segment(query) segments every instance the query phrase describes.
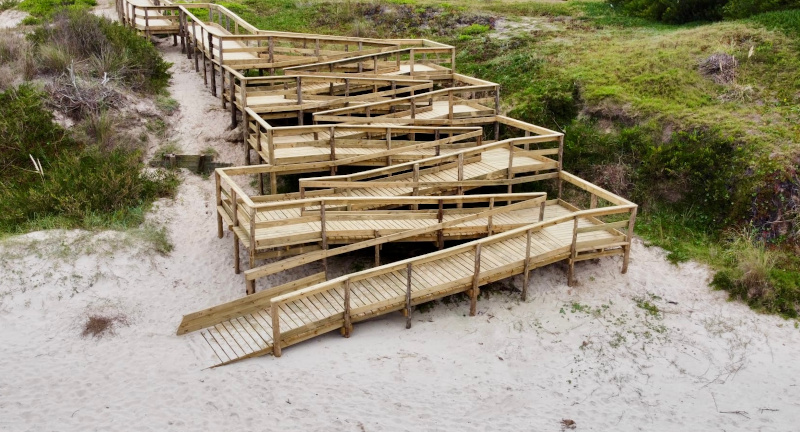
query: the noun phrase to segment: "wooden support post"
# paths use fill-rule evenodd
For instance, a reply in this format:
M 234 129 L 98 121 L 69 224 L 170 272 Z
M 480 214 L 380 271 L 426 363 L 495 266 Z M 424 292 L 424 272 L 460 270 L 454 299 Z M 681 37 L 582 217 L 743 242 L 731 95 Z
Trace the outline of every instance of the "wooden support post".
M 413 175 L 412 179 L 415 184 L 413 188 L 412 196 L 418 196 L 419 194 L 419 185 L 417 184 L 419 181 L 419 165 L 420 164 L 416 163 L 413 166 Z M 412 204 L 412 209 L 414 210 L 418 210 L 418 204 Z
M 441 146 L 437 144 L 435 147 L 435 156 L 440 156 L 441 152 Z M 439 141 L 440 139 L 440 132 L 438 128 L 435 131 L 434 135 L 434 139 L 435 141 Z
M 179 9 L 178 14 L 178 36 L 180 37 L 181 49 L 181 53 L 185 54 L 187 50 L 186 51 L 186 47 L 184 37 L 185 30 L 184 23 L 184 16 L 183 11 Z
M 199 72 L 199 65 L 198 52 L 197 39 L 195 23 L 195 20 L 192 20 L 192 38 L 190 39 L 191 49 L 193 53 L 195 68 L 196 72 Z
M 487 236 L 489 236 L 493 235 L 493 215 L 490 214 L 488 217 L 487 224 Z M 490 207 L 489 205 L 490 211 L 494 209 L 495 198 L 491 196 L 490 201 Z
M 558 162 L 558 166 L 557 170 L 559 174 L 559 177 L 556 178 L 557 186 L 557 198 L 562 199 L 563 183 L 561 178 L 560 178 L 560 174 L 562 170 L 563 164 L 564 139 L 564 135 L 563 134 L 559 139 Z
M 146 6 L 144 9 L 145 30 L 145 34 L 148 39 L 149 40 L 151 36 L 149 29 L 149 18 L 148 9 Z
M 409 262 L 407 265 L 407 272 L 406 303 L 406 307 L 405 305 L 406 313 L 406 329 L 411 329 L 411 322 L 412 308 L 411 304 L 412 294 L 412 282 L 411 284 L 413 270 L 412 263 Z
M 448 91 L 448 119 L 452 121 L 454 118 L 454 99 L 453 90 L 449 90 L 451 91 Z
M 574 285 L 574 270 L 575 260 L 577 256 L 577 237 L 578 233 L 577 231 L 579 220 L 577 217 L 575 217 L 572 238 L 572 242 L 570 248 L 570 257 L 568 263 L 568 275 L 567 273 L 568 285 L 570 287 Z
M 281 356 L 280 326 L 279 313 L 279 308 L 280 304 L 272 303 L 270 313 L 272 319 L 273 341 L 273 354 L 276 358 Z
M 386 137 L 387 151 L 392 149 L 392 132 L 390 127 L 389 126 L 386 130 Z M 387 167 L 392 165 L 392 158 L 391 154 L 389 155 L 388 155 L 386 159 L 386 163 Z
M 236 116 L 237 109 L 236 105 L 235 84 L 234 76 L 231 72 L 229 75 L 229 88 L 231 116 L 231 127 L 234 128 L 237 126 L 237 114 Z M 244 100 L 239 101 L 243 111 L 246 105 Z M 244 87 L 245 83 L 240 81 L 240 86 Z M 246 123 L 242 125 L 246 130 L 247 124 Z M 249 145 L 245 140 L 245 146 Z
M 274 137 L 274 133 L 271 128 L 266 131 L 267 135 L 267 150 L 268 154 L 269 164 L 274 167 L 275 165 Z M 277 173 L 274 171 L 270 171 L 270 194 L 273 195 L 277 194 Z
M 632 244 L 633 231 L 637 214 L 637 208 L 633 208 L 629 219 L 627 232 L 626 235 L 626 239 L 627 245 L 623 246 L 624 251 L 623 262 L 622 266 L 621 273 L 625 274 L 627 272 Z
M 335 135 L 335 131 L 333 126 L 330 126 L 329 131 L 329 139 L 330 155 L 330 159 L 332 163 L 330 170 L 330 175 L 332 176 L 336 174 L 337 169 L 336 164 Z
M 217 215 L 217 230 L 218 238 L 223 238 L 223 220 L 220 211 L 222 211 L 221 184 L 221 179 L 219 174 L 215 169 L 214 175 L 215 179 L 216 193 Z
M 444 247 L 443 228 L 440 228 L 437 232 L 437 245 L 439 250 L 442 250 Z M 443 200 L 439 198 L 438 202 L 438 206 L 437 219 L 440 224 L 443 222 Z
M 531 241 L 532 232 L 529 228 L 526 233 L 526 247 L 524 267 L 523 276 L 522 301 L 526 301 L 529 284 L 530 261 Z
M 473 278 L 472 283 L 472 288 L 470 291 L 470 316 L 475 316 L 477 311 L 477 299 L 479 292 L 479 280 L 481 260 L 481 251 L 482 243 L 477 243 L 475 251 L 475 262 Z
M 216 72 L 214 64 L 213 41 L 213 34 L 209 33 L 208 36 L 208 48 L 209 58 L 210 74 L 210 78 L 211 92 L 213 96 L 217 97 L 216 82 Z M 220 54 L 222 51 L 220 47 Z
M 457 180 L 460 182 L 464 181 L 464 157 L 463 153 L 459 153 L 458 155 L 457 176 Z M 460 196 L 464 194 L 464 190 L 463 186 L 457 186 L 457 194 Z M 457 208 L 463 208 L 463 203 L 458 201 Z
M 250 237 L 249 240 L 250 244 L 249 255 L 249 268 L 254 268 L 256 261 L 257 245 L 255 237 L 256 225 L 256 210 L 254 207 L 250 209 L 249 217 L 250 219 L 249 229 L 250 227 L 249 233 Z
M 590 209 L 594 209 L 597 208 L 598 200 L 597 195 L 596 195 L 592 193 L 591 195 L 590 202 Z
M 376 244 L 374 248 L 374 266 L 376 267 L 380 266 L 380 250 L 381 246 L 380 244 Z M 374 238 L 377 239 L 381 236 L 378 230 L 374 230 Z
M 234 232 L 233 237 L 234 259 L 234 266 L 235 274 L 240 274 L 241 271 L 240 266 L 240 252 L 238 235 Z
M 351 295 L 350 278 L 346 278 L 344 282 L 344 320 L 343 333 L 344 337 L 349 338 L 351 334 L 353 326 L 352 325 L 351 316 L 350 309 L 351 311 L 350 299 Z
M 540 206 L 539 218 L 538 221 L 541 222 L 544 220 L 545 209 L 546 207 L 546 203 L 547 202 L 543 201 Z
M 274 40 L 272 36 L 271 36 L 269 37 L 268 38 L 268 61 L 270 64 L 274 63 Z
M 325 200 L 320 200 L 320 213 L 321 235 L 322 250 L 328 250 L 327 234 L 326 225 Z M 328 270 L 327 255 L 323 259 L 323 270 L 326 276 L 326 280 L 328 277 Z

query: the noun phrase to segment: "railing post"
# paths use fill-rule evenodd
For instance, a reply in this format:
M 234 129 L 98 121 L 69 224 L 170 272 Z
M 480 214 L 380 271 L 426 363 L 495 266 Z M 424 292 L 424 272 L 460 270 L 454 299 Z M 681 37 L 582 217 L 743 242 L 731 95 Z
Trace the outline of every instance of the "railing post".
M 413 166 L 413 175 L 412 179 L 415 185 L 414 185 L 412 193 L 413 196 L 418 196 L 419 194 L 419 165 L 420 164 L 416 163 Z M 418 210 L 418 205 L 416 204 L 412 204 L 412 209 L 414 210 Z
M 459 153 L 458 156 L 457 175 L 457 179 L 460 183 L 464 181 L 464 157 L 463 153 Z M 464 190 L 463 186 L 457 186 L 457 193 L 460 197 L 464 195 Z M 459 202 L 457 205 L 457 208 L 462 208 L 464 203 Z
M 386 137 L 387 151 L 390 151 L 392 148 L 392 131 L 390 127 L 387 127 L 386 132 Z M 391 154 L 389 155 L 388 155 L 386 159 L 386 163 L 387 167 L 392 165 L 392 158 Z
M 209 58 L 210 74 L 210 78 L 211 92 L 213 96 L 217 97 L 216 84 L 216 73 L 214 64 L 213 41 L 213 34 L 209 32 L 208 35 L 208 46 Z M 222 53 L 222 49 L 220 47 L 220 54 Z
M 590 202 L 590 209 L 594 209 L 597 208 L 598 203 L 597 194 L 596 196 L 593 192 L 591 195 Z
M 411 285 L 412 275 L 413 270 L 411 261 L 407 265 L 407 276 L 406 280 L 407 284 L 406 291 L 406 329 L 411 329 L 411 317 L 412 313 L 411 304 L 411 291 L 412 283 Z
M 272 36 L 268 36 L 268 60 L 269 64 L 274 63 L 274 40 Z
M 488 217 L 487 224 L 487 235 L 489 236 L 493 235 L 493 216 L 491 213 Z M 490 211 L 494 209 L 495 198 L 491 196 L 489 206 Z
M 475 316 L 477 311 L 477 299 L 479 292 L 479 280 L 481 260 L 481 251 L 482 243 L 477 243 L 475 251 L 475 262 L 473 278 L 472 283 L 472 288 L 470 291 L 470 316 Z
M 381 245 L 377 243 L 374 247 L 374 266 L 376 267 L 380 266 L 380 253 Z M 374 238 L 377 239 L 380 237 L 380 233 L 378 230 L 374 230 Z
M 634 226 L 638 208 L 634 207 L 631 211 L 626 238 L 627 244 L 624 248 L 623 264 L 622 266 L 621 273 L 625 274 L 627 272 L 629 261 L 632 244 L 632 239 Z
M 509 154 L 508 167 L 507 178 L 509 181 L 507 188 L 507 193 L 511 194 L 513 189 L 513 185 L 511 182 L 514 176 L 513 170 L 514 154 L 515 146 L 512 140 L 509 144 Z M 508 200 L 508 204 L 512 203 Z
M 329 131 L 329 136 L 330 158 L 331 163 L 330 172 L 331 177 L 336 174 L 337 168 L 336 164 L 335 133 L 334 126 L 330 126 Z
M 448 93 L 448 119 L 452 121 L 454 118 L 454 99 L 453 90 L 449 90 Z
M 257 245 L 255 237 L 256 225 L 256 209 L 253 207 L 251 207 L 250 212 L 250 231 L 249 233 L 250 237 L 249 264 L 249 268 L 255 267 L 255 263 L 257 250 Z M 247 294 L 253 294 L 253 292 Z
M 557 170 L 560 176 L 556 178 L 557 184 L 557 198 L 561 199 L 562 197 L 563 183 L 560 175 L 562 170 L 563 164 L 564 139 L 564 135 L 562 134 L 559 139 L 558 160 L 558 166 Z
M 325 201 L 321 199 L 320 204 L 320 213 L 321 235 L 322 250 L 328 250 L 327 232 L 326 225 L 326 220 Z M 323 269 L 325 273 L 327 280 L 328 276 L 328 270 L 327 255 L 323 259 Z
M 234 266 L 235 274 L 240 274 L 240 250 L 239 246 L 238 235 L 234 229 L 233 241 L 234 245 Z M 232 215 L 233 227 L 239 227 L 238 212 L 238 198 L 237 194 L 235 190 L 231 189 L 232 211 Z
M 546 205 L 546 200 L 543 200 L 540 206 L 540 209 L 538 221 L 541 222 L 544 220 L 545 209 Z
M 236 105 L 235 86 L 235 80 L 232 71 L 229 75 L 229 92 L 231 108 L 231 127 L 234 128 L 237 126 L 237 118 L 236 113 L 237 109 Z M 243 111 L 246 105 L 244 100 L 240 100 L 240 105 Z M 240 82 L 240 86 L 244 87 L 245 83 L 244 82 Z M 246 123 L 242 125 L 246 127 Z M 245 142 L 246 146 L 248 144 Z
M 274 138 L 274 132 L 271 128 L 266 131 L 267 135 L 267 140 L 269 164 L 274 168 L 276 163 L 275 159 Z M 270 194 L 274 195 L 278 193 L 277 188 L 277 175 L 275 171 L 270 171 Z
M 352 332 L 351 310 L 350 299 L 351 295 L 350 282 L 350 278 L 346 278 L 344 282 L 344 316 L 343 337 L 349 338 Z
M 529 285 L 530 259 L 531 243 L 532 230 L 528 228 L 526 235 L 526 247 L 524 267 L 523 276 L 522 301 L 526 301 L 527 297 L 527 293 Z
M 270 314 L 272 319 L 273 341 L 273 354 L 276 358 L 281 356 L 280 328 L 279 313 L 279 304 L 273 303 L 272 302 Z
M 568 264 L 568 269 L 567 280 L 568 286 L 573 286 L 574 282 L 574 270 L 575 260 L 577 256 L 577 239 L 578 231 L 577 233 L 579 218 L 575 216 L 574 222 L 571 247 L 570 248 L 570 256 Z
M 443 228 L 440 228 L 437 233 L 437 240 L 438 250 L 442 250 L 444 247 Z M 439 198 L 438 202 L 438 206 L 437 219 L 440 225 L 443 221 L 443 200 Z
M 218 238 L 223 238 L 223 220 L 220 211 L 222 211 L 221 185 L 221 178 L 218 172 L 216 170 L 214 171 L 216 190 L 217 218 L 217 230 Z

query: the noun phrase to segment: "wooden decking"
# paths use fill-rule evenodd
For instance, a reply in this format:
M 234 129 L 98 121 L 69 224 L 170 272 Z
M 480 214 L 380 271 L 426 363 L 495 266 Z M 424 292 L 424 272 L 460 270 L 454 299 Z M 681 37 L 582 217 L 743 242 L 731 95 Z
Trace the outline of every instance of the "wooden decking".
M 179 4 L 156 0 L 116 0 L 122 22 L 144 34 L 173 34 L 195 66 L 224 107 L 230 109 L 232 125 L 243 122 L 244 151 L 248 165 L 254 155 L 257 165 L 216 169 L 214 177 L 218 237 L 232 231 L 235 273 L 240 273 L 241 251 L 249 256 L 249 268 L 243 272 L 246 297 L 184 316 L 177 334 L 198 331 L 219 365 L 265 354 L 280 356 L 285 347 L 336 329 L 349 338 L 354 323 L 402 310 L 409 328 L 414 306 L 457 293 L 466 293 L 470 301 L 470 315 L 475 315 L 481 286 L 514 275 L 523 275 L 522 299 L 526 299 L 531 269 L 566 260 L 568 284 L 575 283 L 575 262 L 622 254 L 622 273 L 627 269 L 637 205 L 563 170 L 564 134 L 501 115 L 499 85 L 456 73 L 454 47 L 423 39 L 372 39 L 269 31 L 256 28 L 221 5 L 200 3 Z M 331 257 L 369 248 L 374 249 L 376 267 L 331 279 L 327 263 Z M 381 246 L 398 242 L 431 242 L 439 248 L 436 252 L 381 265 Z M 256 293 L 256 281 L 314 262 L 322 262 L 322 272 Z M 297 192 L 278 193 L 278 176 L 302 174 Z M 514 192 L 519 189 L 553 192 Z

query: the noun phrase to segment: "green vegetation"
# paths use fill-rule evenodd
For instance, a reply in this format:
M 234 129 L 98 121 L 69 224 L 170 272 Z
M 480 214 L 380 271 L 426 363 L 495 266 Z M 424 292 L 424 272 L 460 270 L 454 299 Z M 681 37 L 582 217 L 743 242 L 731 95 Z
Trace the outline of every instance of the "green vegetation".
M 176 173 L 159 170 L 143 170 L 142 155 L 135 138 L 127 131 L 115 108 L 125 92 L 150 94 L 163 91 L 169 78 L 168 67 L 154 47 L 130 30 L 87 12 L 86 7 L 91 3 L 77 3 L 66 9 L 55 3 L 25 1 L 24 6 L 44 22 L 25 39 L 11 32 L 0 41 L 0 74 L 10 77 L 0 89 L 0 175 L 3 180 L 0 184 L 0 233 L 19 233 L 33 230 L 57 228 L 132 228 L 142 224 L 146 210 L 156 198 L 173 195 L 178 183 Z M 140 228 L 159 253 L 167 253 L 171 247 L 164 234 L 150 228 Z M 76 123 L 69 131 L 55 123 L 52 109 L 57 109 Z M 36 78 L 45 82 L 44 89 L 29 82 L 16 83 L 20 79 L 27 81 Z
M 19 0 L 0 0 L 0 12 L 5 11 L 11 9 L 15 7 L 20 4 Z
M 5 179 L 0 188 L 0 202 L 5 210 L 0 217 L 0 232 L 23 232 L 33 229 L 61 227 L 122 227 L 139 225 L 143 220 L 143 209 L 157 197 L 171 195 L 177 184 L 177 179 L 172 173 L 161 171 L 143 173 L 140 153 L 121 148 L 105 149 L 99 146 L 76 141 L 62 128 L 53 122 L 52 115 L 44 106 L 46 95 L 26 84 L 0 94 L 0 134 L 6 138 L 0 145 L 0 176 Z
M 723 18 L 744 18 L 764 12 L 776 11 L 796 8 L 800 8 L 800 1 L 796 0 L 694 0 L 690 1 L 670 0 L 608 0 L 611 5 L 629 14 L 653 20 L 674 23 L 683 23 L 695 21 L 717 21 Z
M 44 73 L 60 74 L 65 72 L 70 65 L 74 64 L 78 74 L 100 79 L 105 77 L 121 81 L 125 86 L 134 90 L 155 93 L 163 90 L 168 84 L 170 63 L 164 61 L 154 46 L 134 32 L 104 18 L 96 16 L 83 9 L 67 9 L 55 13 L 52 18 L 39 27 L 30 35 L 30 39 L 39 51 Z
M 18 9 L 28 12 L 31 15 L 22 23 L 26 25 L 33 25 L 38 24 L 45 20 L 52 18 L 55 13 L 65 9 L 73 11 L 84 11 L 96 5 L 96 0 L 26 0 L 18 4 Z

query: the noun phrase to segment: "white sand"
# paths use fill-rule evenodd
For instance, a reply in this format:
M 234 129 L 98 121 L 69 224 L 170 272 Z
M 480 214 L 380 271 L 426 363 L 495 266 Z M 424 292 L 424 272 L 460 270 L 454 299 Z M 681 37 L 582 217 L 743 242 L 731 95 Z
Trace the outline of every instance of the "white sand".
M 160 202 L 149 218 L 167 225 L 177 249 L 168 257 L 161 257 L 128 233 L 39 232 L 0 241 L 0 431 L 270 430 L 327 431 L 457 430 L 462 431 L 558 431 L 564 418 L 576 421 L 578 430 L 612 431 L 735 430 L 783 431 L 796 429 L 799 422 L 800 332 L 790 321 L 755 313 L 707 287 L 709 272 L 695 263 L 676 267 L 666 262 L 661 251 L 635 242 L 629 274 L 620 275 L 618 258 L 579 264 L 577 270 L 580 287 L 567 288 L 564 269 L 557 265 L 533 271 L 531 300 L 520 304 L 517 293 L 500 293 L 479 300 L 479 316 L 467 317 L 468 304 L 437 305 L 430 313 L 415 313 L 413 329 L 407 330 L 399 313 L 355 326 L 353 338 L 345 339 L 334 333 L 286 349 L 280 359 L 267 356 L 212 370 L 213 356 L 200 335 L 174 336 L 181 315 L 240 297 L 244 291 L 243 279 L 232 272 L 232 238 L 216 239 L 212 181 L 187 174 L 176 200 Z M 201 90 L 202 81 L 173 50 L 167 58 L 177 63 L 172 91 L 188 124 L 175 133 L 187 150 L 213 145 L 228 162 L 241 163 L 241 150 L 214 137 L 224 132 L 225 113 L 216 108 L 220 102 Z M 86 318 L 91 313 L 125 314 L 130 322 L 102 340 L 79 336 Z M 664 313 L 650 317 L 635 302 L 646 297 Z M 600 312 L 582 312 L 584 306 Z
M 15 9 L 9 9 L 4 11 L 0 12 L 0 29 L 4 29 L 17 27 L 29 14 L 26 12 Z

